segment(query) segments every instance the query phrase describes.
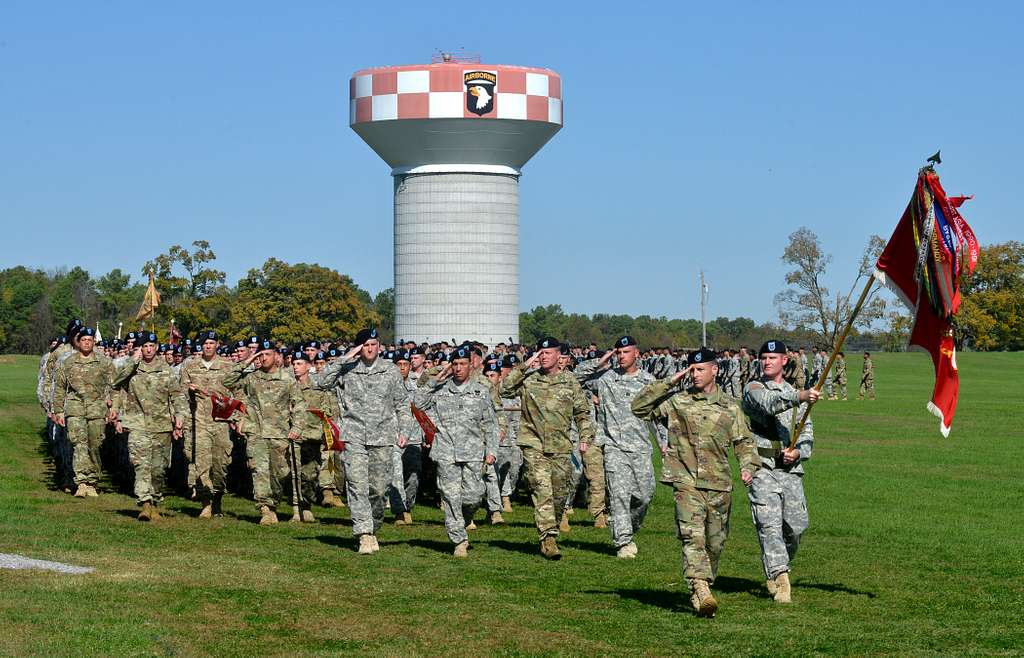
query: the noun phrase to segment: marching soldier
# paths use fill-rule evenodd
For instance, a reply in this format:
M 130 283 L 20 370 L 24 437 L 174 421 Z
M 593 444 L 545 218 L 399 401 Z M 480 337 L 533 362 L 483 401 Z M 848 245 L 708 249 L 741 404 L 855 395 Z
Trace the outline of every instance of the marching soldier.
M 315 387 L 331 391 L 341 381 L 344 389 L 341 408 L 341 425 L 347 445 L 344 453 L 348 500 L 353 526 L 353 534 L 359 538 L 359 554 L 368 555 L 380 551 L 376 536 L 384 517 L 384 503 L 393 447 L 396 441 L 401 448 L 408 442 L 403 430 L 409 426 L 411 413 L 406 389 L 394 364 L 379 358 L 380 344 L 377 329 L 363 329 L 357 334 L 355 345 L 343 358 L 339 358 L 313 377 Z
M 413 521 L 411 513 L 416 502 L 422 465 L 423 430 L 410 415 L 410 421 L 404 432 L 408 442 L 402 449 L 395 445 L 392 466 L 392 480 L 389 490 L 391 509 L 396 518 L 395 525 L 410 525 Z M 394 361 L 398 368 L 411 405 L 414 401 L 417 381 L 410 376 L 412 356 L 408 350 L 396 352 Z
M 187 409 L 185 399 L 178 382 L 166 361 L 157 357 L 157 334 L 146 333 L 136 342 L 141 345 L 127 362 L 117 368 L 112 385 L 124 389 L 124 395 L 117 409 L 117 432 L 127 431 L 129 457 L 135 473 L 134 492 L 141 510 L 138 518 L 142 521 L 156 520 L 159 516 L 157 508 L 162 499 L 165 476 L 170 463 L 172 437 L 180 440 Z
M 842 400 L 848 400 L 847 377 L 847 369 L 844 352 L 839 351 L 836 356 L 832 371 L 834 381 Z M 830 399 L 835 399 L 835 390 L 834 392 Z
M 603 444 L 603 461 L 609 498 L 611 535 L 619 558 L 627 559 L 636 558 L 638 551 L 634 538 L 644 519 L 656 486 L 651 456 L 652 448 L 649 436 L 649 426 L 632 413 L 631 404 L 640 390 L 656 381 L 654 376 L 638 367 L 639 352 L 636 340 L 630 336 L 624 336 L 616 341 L 615 346 L 598 359 L 586 361 L 577 369 L 576 375 L 587 389 L 596 393 L 600 402 L 596 412 L 597 442 Z M 618 363 L 614 368 L 610 359 L 617 355 Z
M 294 452 L 295 444 L 300 441 L 303 429 L 307 424 L 307 405 L 295 378 L 280 367 L 276 344 L 264 339 L 256 353 L 231 367 L 223 382 L 228 389 L 237 386 L 244 392 L 248 406 L 246 420 L 237 430 L 246 440 L 247 457 L 252 474 L 254 499 L 261 516 L 259 525 L 272 525 L 278 522 L 276 508 L 282 497 L 282 481 L 288 479 L 293 493 L 297 488 L 299 475 Z M 296 500 L 301 510 L 299 518 L 293 520 L 313 521 L 308 501 Z M 259 362 L 255 370 L 248 368 L 257 358 Z
M 189 480 L 202 504 L 199 518 L 207 519 L 220 514 L 222 498 L 227 489 L 227 473 L 233 449 L 227 420 L 214 418 L 211 395 L 230 397 L 230 392 L 224 381 L 233 365 L 231 361 L 217 354 L 218 337 L 214 331 L 204 331 L 200 336 L 201 353 L 182 362 L 180 369 L 180 385 L 189 400 L 190 415 L 184 432 L 186 457 L 191 461 Z
M 515 491 L 523 462 L 522 452 L 517 443 L 520 422 L 521 408 L 518 398 L 502 397 L 502 408 L 508 422 L 508 428 L 505 435 L 499 437 L 499 449 L 495 466 L 499 481 L 503 512 L 508 513 L 512 511 L 511 498 Z M 500 359 L 500 377 L 496 385 L 500 392 L 500 384 L 519 360 L 515 354 L 507 354 Z
M 744 418 L 735 400 L 723 393 L 716 385 L 717 365 L 714 352 L 705 347 L 691 353 L 689 359 L 692 387 L 678 393 L 673 389 L 687 374 L 679 371 L 671 380 L 662 380 L 642 388 L 632 403 L 632 410 L 639 417 L 667 424 L 669 429 L 669 447 L 665 460 L 672 479 L 678 535 L 682 542 L 684 573 L 690 587 L 692 604 L 697 614 L 711 618 L 717 610 L 717 602 L 709 589 L 717 575 L 718 564 L 729 530 L 732 482 L 728 453 L 730 447 L 739 461 L 743 484 L 750 486 L 759 467 L 759 461 Z
M 548 559 L 560 559 L 561 555 L 557 545 L 558 526 L 568 494 L 572 468 L 570 457 L 573 447 L 569 436 L 572 420 L 576 422 L 580 435 L 579 450 L 584 454 L 594 438 L 594 429 L 590 419 L 589 400 L 572 374 L 560 371 L 558 364 L 561 343 L 556 338 L 548 337 L 538 342 L 536 352 L 529 360 L 513 369 L 502 383 L 501 394 L 505 397 L 519 396 L 522 411 L 518 443 L 522 449 L 535 510 L 535 521 L 538 529 L 541 554 Z
M 763 373 L 760 380 L 749 383 L 744 392 L 742 406 L 750 421 L 762 467 L 755 476 L 748 493 L 753 520 L 760 542 L 763 565 L 769 591 L 780 604 L 791 602 L 790 564 L 796 554 L 801 536 L 809 524 L 806 501 L 802 484 L 803 462 L 811 457 L 813 442 L 813 426 L 809 419 L 794 446 L 790 449 L 791 437 L 797 417 L 803 414 L 807 404 L 818 400 L 821 394 L 817 389 L 798 390 L 784 380 L 782 373 L 788 358 L 785 344 L 779 340 L 768 340 L 758 351 Z
M 308 413 L 301 431 L 301 443 L 299 449 L 302 503 L 301 520 L 306 523 L 315 521 L 310 504 L 315 500 L 319 488 L 321 463 L 324 452 L 332 452 L 325 440 L 323 421 L 311 413 Z M 338 418 L 340 414 L 337 398 L 332 392 L 314 388 L 309 375 L 312 370 L 307 350 L 293 352 L 291 359 L 292 372 L 302 394 L 308 411 L 319 410 L 332 419 Z
M 449 365 L 434 377 L 420 377 L 415 398 L 417 407 L 425 411 L 434 411 L 438 432 L 429 456 L 437 465 L 437 479 L 442 498 L 446 529 L 450 540 L 455 544 L 453 556 L 467 558 L 468 538 L 466 528 L 484 496 L 483 468 L 494 464 L 498 447 L 498 429 L 490 388 L 471 376 L 471 356 L 469 348 L 463 346 L 453 352 Z
M 58 366 L 55 381 L 53 409 L 56 424 L 67 429 L 68 438 L 73 448 L 73 466 L 76 497 L 96 497 L 100 466 L 100 447 L 103 440 L 112 402 L 113 367 L 110 360 L 94 352 L 95 332 L 92 328 L 81 327 L 77 334 L 77 350 Z
M 864 354 L 861 379 L 858 396 L 857 400 L 862 400 L 866 396 L 872 400 L 876 400 L 874 381 L 873 363 L 870 354 L 867 350 Z

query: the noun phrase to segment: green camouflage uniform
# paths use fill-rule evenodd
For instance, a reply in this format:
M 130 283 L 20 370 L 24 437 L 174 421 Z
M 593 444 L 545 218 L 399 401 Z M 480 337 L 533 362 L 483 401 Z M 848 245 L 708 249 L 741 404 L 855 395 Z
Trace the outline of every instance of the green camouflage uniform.
M 229 370 L 223 381 L 228 388 L 239 386 L 247 399 L 247 421 L 241 429 L 246 438 L 247 457 L 253 480 L 253 493 L 257 510 L 266 505 L 273 511 L 281 500 L 292 498 L 292 478 L 298 476 L 292 464 L 292 447 L 287 437 L 293 430 L 300 433 L 308 424 L 309 415 L 303 394 L 294 377 L 283 368 L 277 368 L 270 372 L 248 369 L 244 363 L 238 363 Z M 310 501 L 291 501 L 307 509 L 310 505 Z
M 862 374 L 858 396 L 858 399 L 862 399 L 866 396 L 873 400 L 876 399 L 874 383 L 873 363 L 870 357 L 865 357 L 863 363 Z
M 185 429 L 184 441 L 185 453 L 192 463 L 189 476 L 189 483 L 195 486 L 200 499 L 209 502 L 226 492 L 227 471 L 230 464 L 233 445 L 230 438 L 228 421 L 214 419 L 212 415 L 212 402 L 207 393 L 229 396 L 233 395 L 223 382 L 229 371 L 235 364 L 225 358 L 216 356 L 207 363 L 201 355 L 191 357 L 181 364 L 180 377 L 182 391 L 189 398 L 190 416 Z M 191 384 L 201 390 L 196 392 L 190 390 Z M 241 418 L 239 414 L 232 419 Z
M 188 412 L 185 398 L 169 365 L 161 358 L 155 358 L 150 362 L 130 360 L 116 369 L 112 384 L 123 389 L 121 400 L 116 406 L 122 428 L 128 432 L 128 451 L 135 475 L 134 491 L 139 506 L 146 502 L 157 504 L 162 500 L 165 475 L 170 464 L 171 434 L 176 420 L 184 424 Z
M 336 395 L 331 391 L 325 391 L 314 388 L 309 380 L 304 383 L 299 380 L 298 385 L 307 406 L 307 418 L 301 432 L 300 458 L 301 482 L 302 494 L 305 501 L 314 501 L 319 491 L 321 461 L 326 453 L 329 459 L 332 452 L 326 449 L 323 425 L 320 419 L 308 410 L 317 409 L 329 415 L 337 425 L 340 411 Z M 327 472 L 330 472 L 330 462 L 328 462 Z
M 833 370 L 835 383 L 839 389 L 838 393 L 841 395 L 841 399 L 848 400 L 847 375 L 847 368 L 844 356 L 837 356 L 835 360 Z
M 670 380 L 663 380 L 647 386 L 638 393 L 632 404 L 632 410 L 638 417 L 668 424 L 669 446 L 665 461 L 673 480 L 678 537 L 682 540 L 684 575 L 692 587 L 695 580 L 714 582 L 721 553 L 728 535 L 731 504 L 732 477 L 727 455 L 730 445 L 740 464 L 740 468 L 753 474 L 758 470 L 760 462 L 748 427 L 737 402 L 719 389 L 711 393 L 704 393 L 693 389 L 675 394 Z
M 74 483 L 95 487 L 98 481 L 100 466 L 100 447 L 103 440 L 112 391 L 113 366 L 110 360 L 93 352 L 87 357 L 76 351 L 66 358 L 56 369 L 53 406 L 53 413 L 64 415 L 68 438 L 73 448 Z
M 535 510 L 535 520 L 541 540 L 548 536 L 557 536 L 559 523 L 569 491 L 572 467 L 570 460 L 573 447 L 570 437 L 571 426 L 574 419 L 582 441 L 592 444 L 595 434 L 590 415 L 591 402 L 571 373 L 565 372 L 548 375 L 536 370 L 527 371 L 525 364 L 520 364 L 509 373 L 501 385 L 500 393 L 502 397 L 520 397 L 521 412 L 518 445 L 522 449 Z
M 447 534 L 452 542 L 457 545 L 468 540 L 465 527 L 472 519 L 485 494 L 483 475 L 486 455 L 496 456 L 498 448 L 497 418 L 494 409 L 491 386 L 472 376 L 460 385 L 450 378 L 438 384 L 433 376 L 419 378 L 415 398 L 416 406 L 424 411 L 432 411 L 438 431 L 429 455 L 437 466 L 437 483 L 441 494 Z

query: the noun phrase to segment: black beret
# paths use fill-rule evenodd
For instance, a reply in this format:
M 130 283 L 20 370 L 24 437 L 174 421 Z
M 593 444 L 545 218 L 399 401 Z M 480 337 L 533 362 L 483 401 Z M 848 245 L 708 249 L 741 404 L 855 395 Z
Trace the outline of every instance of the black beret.
M 507 367 L 512 368 L 516 366 L 520 361 L 519 357 L 514 354 L 510 354 L 505 356 L 501 360 L 501 367 Z
M 702 348 L 690 352 L 687 361 L 690 365 L 698 363 L 716 363 L 716 353 L 706 347 L 700 347 Z
M 82 326 L 82 321 L 76 318 L 70 321 L 66 326 L 65 335 L 70 337 L 77 334 L 78 328 Z
M 590 360 L 600 358 L 604 355 L 602 353 L 595 350 L 591 350 L 586 354 L 586 359 Z
M 272 341 L 268 340 L 260 340 L 257 346 L 258 351 L 272 350 L 277 349 L 275 345 Z
M 167 349 L 168 349 L 168 345 L 164 343 L 160 343 L 158 347 L 158 353 L 166 353 Z
M 132 341 L 136 340 L 137 336 L 136 332 L 132 331 L 129 331 L 126 337 L 127 340 L 131 340 Z
M 260 338 L 258 336 L 254 335 L 250 335 L 247 339 L 247 344 L 258 344 L 262 342 Z
M 190 347 L 191 347 L 193 343 L 192 339 L 185 338 L 183 341 L 183 345 Z M 130 339 L 131 338 L 135 338 L 133 334 L 129 334 Z
M 78 330 L 77 337 L 81 338 L 87 336 L 90 337 L 95 337 L 95 330 L 90 327 L 82 327 Z
M 175 354 L 183 354 L 184 350 L 184 346 L 180 344 L 176 346 L 175 345 L 174 350 Z
M 466 346 L 461 346 L 452 352 L 449 356 L 449 361 L 453 361 L 456 359 L 469 359 L 471 356 L 471 350 Z
M 563 355 L 569 355 L 570 353 L 570 349 L 569 344 L 565 343 L 561 345 L 560 352 Z
M 357 345 L 361 345 L 372 339 L 378 339 L 378 331 L 374 328 L 365 328 L 360 330 L 356 336 L 354 343 Z
M 321 346 L 320 342 L 316 340 L 311 340 L 311 341 L 306 342 L 305 347 L 310 348 L 315 348 L 318 352 Z
M 106 341 L 102 340 L 98 341 L 97 341 L 96 345 L 99 347 L 106 347 L 107 345 Z
M 767 340 L 760 348 L 758 352 L 759 357 L 763 354 L 768 353 L 787 354 L 787 346 L 782 340 Z
M 484 369 L 485 373 L 491 373 L 489 372 L 500 373 L 501 365 L 496 361 L 492 361 L 486 365 Z
M 549 336 L 542 339 L 537 343 L 537 350 L 548 348 L 561 348 L 561 343 L 558 339 Z
M 196 354 L 200 353 L 202 349 L 201 345 L 197 344 L 193 344 L 192 347 L 192 352 Z
M 277 347 L 277 352 L 283 356 L 287 356 L 289 355 L 291 351 L 289 348 L 285 347 L 279 347 L 278 349 Z
M 243 339 L 241 340 L 236 341 L 234 346 L 236 350 L 237 349 L 245 348 L 249 345 L 248 344 L 246 340 Z
M 212 340 L 217 341 L 218 337 L 216 332 L 212 330 L 205 330 L 198 335 L 196 341 L 197 343 L 201 343 L 207 340 Z
M 159 341 L 157 335 L 151 332 L 144 333 L 138 336 L 138 340 L 141 344 L 150 343 L 154 343 L 159 345 Z
M 626 335 L 618 339 L 615 344 L 616 347 L 637 346 L 638 344 L 636 340 L 632 336 Z
M 411 356 L 409 351 L 400 350 L 395 352 L 394 359 L 395 362 L 402 361 L 410 361 L 410 356 Z
M 333 357 L 337 357 L 342 355 L 342 354 L 341 350 L 332 347 L 327 353 L 327 356 Z
M 296 350 L 291 353 L 292 362 L 299 361 L 304 361 L 308 362 L 309 358 L 302 350 Z
M 321 361 L 326 361 L 326 355 L 324 351 L 317 351 L 317 352 L 314 357 L 314 360 Z

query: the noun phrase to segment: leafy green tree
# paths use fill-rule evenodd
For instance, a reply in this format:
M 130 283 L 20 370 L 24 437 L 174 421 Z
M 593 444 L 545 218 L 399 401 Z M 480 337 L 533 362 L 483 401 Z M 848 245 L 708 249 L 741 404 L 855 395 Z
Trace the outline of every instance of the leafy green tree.
M 229 335 L 242 335 L 254 330 L 261 335 L 292 343 L 313 338 L 351 338 L 362 327 L 378 324 L 379 318 L 367 302 L 368 296 L 353 283 L 350 277 L 318 265 L 301 264 L 291 265 L 271 257 L 260 269 L 251 269 L 246 277 L 239 281 L 237 299 L 231 307 L 228 322 L 220 328 Z
M 1012 240 L 1005 243 L 990 245 L 980 250 L 978 264 L 974 273 L 963 282 L 961 289 L 963 297 L 961 310 L 957 317 L 959 334 L 964 344 L 978 350 L 1024 350 L 1024 244 Z

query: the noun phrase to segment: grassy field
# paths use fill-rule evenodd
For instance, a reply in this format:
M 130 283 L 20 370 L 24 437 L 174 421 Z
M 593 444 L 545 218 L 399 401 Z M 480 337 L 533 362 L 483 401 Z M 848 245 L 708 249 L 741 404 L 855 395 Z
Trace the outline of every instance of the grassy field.
M 962 380 L 960 407 L 950 439 L 942 440 L 936 419 L 924 410 L 932 382 L 930 360 L 923 354 L 878 355 L 876 359 L 877 402 L 824 402 L 815 410 L 816 447 L 805 481 L 812 521 L 793 569 L 795 604 L 780 608 L 765 593 L 756 540 L 742 486 L 735 495 L 732 531 L 715 588 L 721 608 L 713 621 L 693 618 L 680 574 L 680 545 L 674 534 L 670 491 L 660 485 L 639 542 L 639 560 L 617 561 L 607 534 L 583 518 L 562 541 L 564 560 L 550 564 L 538 556 L 530 508 L 519 505 L 500 529 L 483 525 L 471 535 L 474 550 L 464 562 L 452 559 L 439 510 L 419 507 L 416 526 L 382 529 L 378 556 L 356 556 L 346 510 L 318 510 L 319 525 L 258 527 L 252 502 L 231 498 L 224 518 L 201 524 L 196 503 L 176 497 L 167 502 L 173 516 L 153 525 L 138 523 L 133 499 L 116 493 L 82 501 L 51 490 L 40 446 L 41 415 L 34 399 L 35 358 L 0 358 L 0 551 L 94 567 L 93 574 L 72 576 L 48 572 L 0 570 L 0 655 L 423 655 L 919 655 L 1024 655 L 1024 490 L 1017 462 L 1024 448 L 1024 354 L 959 355 Z M 859 375 L 859 357 L 849 369 Z

